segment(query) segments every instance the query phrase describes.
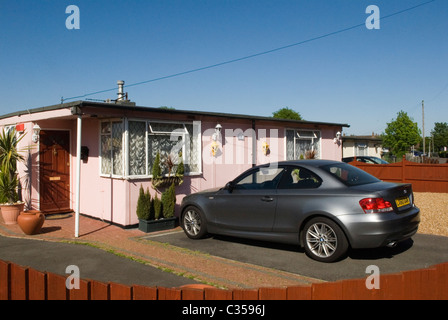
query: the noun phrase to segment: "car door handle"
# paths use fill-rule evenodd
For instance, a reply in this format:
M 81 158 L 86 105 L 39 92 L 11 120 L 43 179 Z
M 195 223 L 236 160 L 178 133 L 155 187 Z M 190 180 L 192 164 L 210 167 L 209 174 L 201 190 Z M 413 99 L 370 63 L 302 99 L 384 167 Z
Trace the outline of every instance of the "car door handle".
M 271 202 L 275 199 L 269 196 L 265 196 L 260 199 L 263 201 L 267 202 Z

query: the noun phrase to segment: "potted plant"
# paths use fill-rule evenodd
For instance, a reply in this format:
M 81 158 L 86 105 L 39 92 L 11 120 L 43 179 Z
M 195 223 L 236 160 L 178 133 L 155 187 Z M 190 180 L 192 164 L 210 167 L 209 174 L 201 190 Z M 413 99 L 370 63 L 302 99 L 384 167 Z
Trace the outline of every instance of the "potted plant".
M 19 181 L 17 169 L 17 163 L 25 160 L 24 156 L 21 154 L 23 150 L 19 150 L 18 145 L 24 136 L 17 137 L 15 129 L 7 130 L 4 129 L 0 134 L 0 210 L 5 224 L 16 224 L 18 216 L 24 208 L 24 203 L 19 200 L 18 189 Z
M 165 188 L 169 187 L 173 183 L 177 186 L 183 184 L 184 170 L 184 166 L 183 161 L 180 153 L 179 158 L 179 162 L 177 165 L 176 170 L 173 175 L 173 169 L 176 165 L 174 160 L 171 154 L 166 155 L 163 160 L 163 167 L 168 171 L 167 175 L 163 175 L 162 172 L 163 171 L 161 163 L 160 155 L 161 154 L 157 153 L 153 166 L 152 171 L 152 185 L 154 189 Z
M 161 200 L 158 198 L 157 194 L 151 199 L 148 189 L 145 194 L 143 190 L 143 186 L 140 187 L 139 196 L 137 204 L 137 215 L 139 219 L 139 230 L 146 232 L 152 232 L 176 228 L 177 222 L 177 218 L 174 217 L 175 199 L 175 195 L 174 184 L 162 194 Z

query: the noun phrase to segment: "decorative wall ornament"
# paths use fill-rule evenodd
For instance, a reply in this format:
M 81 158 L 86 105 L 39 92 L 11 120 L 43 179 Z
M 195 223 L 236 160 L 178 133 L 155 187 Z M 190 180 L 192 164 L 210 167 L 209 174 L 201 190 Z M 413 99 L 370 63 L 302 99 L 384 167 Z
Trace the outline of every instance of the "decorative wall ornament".
M 265 156 L 269 155 L 270 151 L 270 147 L 268 143 L 265 140 L 262 145 L 262 149 L 263 153 Z
M 213 157 L 216 157 L 218 153 L 219 149 L 219 143 L 217 141 L 213 141 L 211 145 L 211 152 Z

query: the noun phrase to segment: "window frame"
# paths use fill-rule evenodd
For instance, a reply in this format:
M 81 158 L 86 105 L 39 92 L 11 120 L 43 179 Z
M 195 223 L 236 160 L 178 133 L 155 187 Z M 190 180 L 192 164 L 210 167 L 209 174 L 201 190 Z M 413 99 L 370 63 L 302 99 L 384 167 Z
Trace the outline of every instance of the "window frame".
M 126 157 L 124 149 L 124 145 L 125 141 L 124 134 L 126 130 L 124 118 L 112 118 L 108 119 L 104 119 L 99 122 L 99 172 L 101 177 L 106 177 L 119 179 L 124 177 L 124 170 L 126 165 L 125 163 Z M 121 143 L 122 155 L 122 163 L 121 174 L 114 174 L 113 155 L 113 151 L 112 144 L 110 149 L 111 169 L 110 173 L 103 173 L 102 169 L 103 169 L 102 143 L 102 137 L 108 135 L 112 140 L 112 135 L 113 131 L 112 124 L 114 122 L 118 123 L 121 122 L 122 126 L 122 138 Z M 105 135 L 102 131 L 102 124 L 108 122 L 110 125 L 110 133 Z
M 311 141 L 312 149 L 310 150 L 314 150 L 314 140 L 318 138 L 318 154 L 316 159 L 321 159 L 322 155 L 322 132 L 321 130 L 301 128 L 285 128 L 284 135 L 284 140 L 285 160 L 296 160 L 300 160 L 300 158 L 296 159 L 295 157 L 296 153 L 296 140 L 300 140 L 304 141 L 307 140 Z M 294 131 L 293 138 L 293 159 L 288 159 L 288 138 L 287 131 Z M 300 132 L 305 132 L 309 133 L 311 132 L 314 136 L 300 136 Z
M 185 165 L 186 160 L 186 156 L 190 154 L 193 150 L 194 146 L 191 146 L 189 151 L 187 152 L 186 147 L 187 145 L 186 140 L 190 135 L 187 129 L 186 125 L 191 125 L 193 128 L 192 136 L 195 131 L 195 125 L 197 128 L 197 136 L 192 137 L 192 142 L 196 144 L 199 153 L 198 162 L 194 165 L 197 167 L 197 171 L 186 172 L 185 176 L 202 175 L 202 140 L 201 121 L 176 121 L 142 118 L 117 118 L 103 119 L 99 121 L 99 171 L 100 177 L 105 177 L 119 179 L 144 179 L 153 178 L 149 167 L 150 155 L 148 151 L 149 147 L 148 139 L 150 135 L 161 135 L 170 137 L 173 132 L 153 131 L 149 124 L 152 123 L 179 124 L 184 126 L 185 132 L 173 133 L 182 138 L 182 157 Z M 120 175 L 113 173 L 113 164 L 112 162 L 111 173 L 103 173 L 102 137 L 108 135 L 112 138 L 112 122 L 122 122 L 122 171 Z M 130 171 L 130 131 L 129 126 L 130 122 L 141 122 L 145 123 L 145 174 L 130 175 Z M 105 135 L 102 131 L 102 124 L 108 121 L 111 125 L 111 132 Z M 111 158 L 112 160 L 112 148 L 110 148 Z

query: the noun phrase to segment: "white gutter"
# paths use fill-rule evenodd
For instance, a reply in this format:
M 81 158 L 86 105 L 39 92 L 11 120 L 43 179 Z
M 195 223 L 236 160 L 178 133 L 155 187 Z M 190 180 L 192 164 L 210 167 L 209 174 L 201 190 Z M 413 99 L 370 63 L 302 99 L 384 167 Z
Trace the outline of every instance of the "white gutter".
M 77 122 L 77 157 L 76 162 L 77 160 L 76 181 L 76 198 L 75 221 L 75 237 L 78 238 L 79 236 L 79 225 L 80 203 L 80 181 L 81 159 L 81 138 L 82 120 L 81 115 L 78 115 Z

